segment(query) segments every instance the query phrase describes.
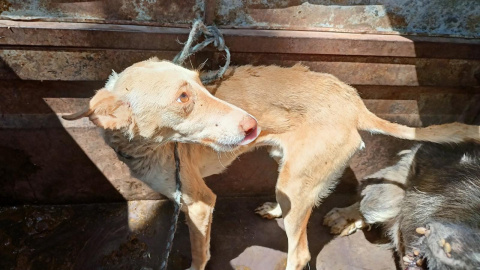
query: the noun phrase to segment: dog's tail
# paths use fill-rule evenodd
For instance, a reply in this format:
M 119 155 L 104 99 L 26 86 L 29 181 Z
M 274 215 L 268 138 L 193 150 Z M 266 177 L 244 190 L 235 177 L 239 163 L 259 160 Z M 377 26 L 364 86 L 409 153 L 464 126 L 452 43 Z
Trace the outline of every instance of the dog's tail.
M 465 141 L 480 141 L 480 126 L 467 125 L 458 122 L 439 125 L 434 125 L 423 128 L 414 128 L 390 122 L 380 118 L 365 108 L 359 115 L 358 129 L 368 131 L 375 133 L 390 135 L 395 137 L 409 140 L 424 141 L 439 143 L 457 143 Z

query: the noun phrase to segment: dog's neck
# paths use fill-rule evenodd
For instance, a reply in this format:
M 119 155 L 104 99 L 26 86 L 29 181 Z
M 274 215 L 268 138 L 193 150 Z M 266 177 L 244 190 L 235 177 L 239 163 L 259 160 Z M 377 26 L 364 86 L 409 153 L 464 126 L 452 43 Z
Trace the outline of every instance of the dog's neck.
M 107 144 L 112 147 L 119 157 L 130 169 L 132 176 L 138 178 L 149 185 L 153 189 L 165 195 L 169 196 L 168 192 L 165 192 L 165 185 L 172 181 L 175 170 L 175 165 L 173 152 L 174 142 L 160 143 L 153 140 L 140 137 L 136 137 L 129 139 L 125 134 L 120 131 L 106 130 L 102 133 Z M 244 152 L 248 148 L 236 150 L 234 153 L 218 153 L 209 147 L 197 144 L 179 144 L 179 148 L 180 156 L 189 156 L 188 161 L 194 160 L 194 166 L 197 167 L 201 177 L 206 177 L 211 175 L 220 173 L 240 154 Z
M 127 138 L 121 131 L 115 131 L 105 130 L 103 136 L 108 145 L 112 148 L 131 170 L 132 175 L 143 180 L 153 174 L 158 174 L 159 170 L 164 172 L 169 171 L 174 168 L 173 153 L 173 143 L 165 143 L 161 144 L 152 140 L 138 136 L 131 139 Z

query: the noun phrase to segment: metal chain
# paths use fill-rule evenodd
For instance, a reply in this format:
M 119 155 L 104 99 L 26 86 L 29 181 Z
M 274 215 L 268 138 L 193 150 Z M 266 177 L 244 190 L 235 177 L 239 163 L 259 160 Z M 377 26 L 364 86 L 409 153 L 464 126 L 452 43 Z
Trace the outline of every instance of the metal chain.
M 172 217 L 171 224 L 168 235 L 167 242 L 162 262 L 160 268 L 162 270 L 166 270 L 169 256 L 173 243 L 174 237 L 177 227 L 178 220 L 181 208 L 181 195 L 182 197 L 181 188 L 182 185 L 180 175 L 180 160 L 178 152 L 178 144 L 176 141 L 174 144 L 175 175 L 176 189 L 174 196 L 174 212 Z

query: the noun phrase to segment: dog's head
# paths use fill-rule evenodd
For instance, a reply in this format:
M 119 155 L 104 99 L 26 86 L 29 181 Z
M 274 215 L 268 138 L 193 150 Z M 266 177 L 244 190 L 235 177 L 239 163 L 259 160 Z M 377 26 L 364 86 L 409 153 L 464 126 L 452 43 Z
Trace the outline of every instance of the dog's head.
M 210 94 L 201 83 L 198 73 L 184 68 L 167 61 L 160 61 L 155 58 L 132 65 L 119 74 L 115 73 L 111 75 L 104 88 L 100 89 L 90 101 L 85 110 L 63 117 L 68 120 L 73 120 L 88 116 L 93 123 L 101 128 L 120 131 L 130 138 L 139 136 L 159 142 L 174 141 L 188 143 L 198 143 L 210 146 L 218 151 L 228 151 L 238 146 L 247 144 L 256 139 L 260 132 L 255 118 L 239 108 L 221 100 Z

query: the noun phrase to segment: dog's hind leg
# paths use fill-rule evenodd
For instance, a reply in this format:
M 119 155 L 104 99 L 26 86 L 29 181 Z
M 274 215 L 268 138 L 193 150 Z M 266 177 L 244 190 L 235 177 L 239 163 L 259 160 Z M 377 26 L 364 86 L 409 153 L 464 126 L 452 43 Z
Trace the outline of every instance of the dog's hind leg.
M 312 209 L 323 197 L 327 196 L 336 183 L 343 170 L 353 153 L 357 150 L 361 143 L 360 137 L 356 131 L 353 133 L 343 132 L 339 135 L 334 136 L 330 133 L 324 135 L 306 131 L 295 133 L 302 138 L 287 137 L 285 144 L 285 153 L 284 162 L 281 167 L 276 189 L 276 195 L 277 201 L 280 205 L 284 219 L 285 230 L 288 238 L 288 245 L 287 270 L 295 270 L 302 269 L 310 259 L 307 238 L 307 225 Z M 314 144 L 308 143 L 314 141 L 318 142 Z
M 182 210 L 185 212 L 189 229 L 190 239 L 191 243 L 192 263 L 189 270 L 203 270 L 210 258 L 210 236 L 213 211 L 216 199 L 216 195 L 207 187 L 204 181 L 196 170 L 191 170 L 194 172 L 189 172 L 185 175 L 182 175 L 182 179 L 188 179 L 188 181 L 182 181 L 183 203 Z M 187 168 L 185 169 L 190 170 L 187 166 L 183 166 Z

